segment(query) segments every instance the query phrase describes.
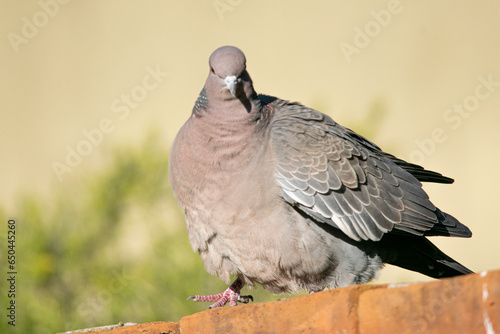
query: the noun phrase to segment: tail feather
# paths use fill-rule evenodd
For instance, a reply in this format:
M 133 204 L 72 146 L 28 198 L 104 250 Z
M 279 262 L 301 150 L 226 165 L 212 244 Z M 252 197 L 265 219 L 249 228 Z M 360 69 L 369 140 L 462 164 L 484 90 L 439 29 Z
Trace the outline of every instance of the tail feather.
M 451 215 L 436 209 L 434 212 L 438 219 L 438 223 L 436 224 L 429 230 L 424 233 L 425 236 L 442 236 L 463 237 L 468 238 L 472 236 L 472 233 L 468 227 L 461 223 L 455 218 Z
M 437 183 L 450 184 L 454 182 L 453 179 L 445 176 L 440 173 L 429 170 L 424 169 L 424 167 L 405 161 L 383 151 L 382 154 L 391 160 L 396 164 L 417 178 L 420 182 L 428 182 Z
M 415 271 L 434 278 L 438 278 L 451 277 L 473 273 L 473 272 L 444 253 L 428 240 L 424 237 L 410 236 L 394 236 L 389 234 L 384 236 L 381 241 L 381 245 L 384 251 L 382 253 L 383 261 L 409 270 Z

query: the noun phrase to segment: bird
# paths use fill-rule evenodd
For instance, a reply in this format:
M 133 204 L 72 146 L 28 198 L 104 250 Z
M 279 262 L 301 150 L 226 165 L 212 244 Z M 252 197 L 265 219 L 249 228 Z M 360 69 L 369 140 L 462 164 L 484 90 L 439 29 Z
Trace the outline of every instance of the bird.
M 422 187 L 422 182 L 451 184 L 453 179 L 390 155 L 361 135 L 335 122 L 331 117 L 296 102 L 256 93 L 246 66 L 246 57 L 238 47 L 224 46 L 214 50 L 209 59 L 209 72 L 204 86 L 195 102 L 191 115 L 177 134 L 171 148 L 169 160 L 169 180 L 178 204 L 184 212 L 189 241 L 194 251 L 199 253 L 209 274 L 216 275 L 228 284 L 236 277 L 235 281 L 223 292 L 207 296 L 193 295 L 187 299 L 213 303 L 210 308 L 252 302 L 254 297 L 240 295 L 242 287 L 260 285 L 274 293 L 294 293 L 302 289 L 313 293 L 326 289 L 339 288 L 370 282 L 386 263 L 436 278 L 450 277 L 473 273 L 437 248 L 427 237 L 437 236 L 472 237 L 471 231 L 451 215 L 442 211 L 433 204 Z

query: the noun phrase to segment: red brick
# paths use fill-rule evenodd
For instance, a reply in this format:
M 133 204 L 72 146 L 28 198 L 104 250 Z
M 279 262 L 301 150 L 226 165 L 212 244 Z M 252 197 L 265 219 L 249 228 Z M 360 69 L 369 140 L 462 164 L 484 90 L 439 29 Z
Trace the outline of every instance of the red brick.
M 130 326 L 120 327 L 112 330 L 104 331 L 99 331 L 97 332 L 93 331 L 90 333 L 115 334 L 176 334 L 181 334 L 178 322 L 156 322 L 141 324 Z
M 364 291 L 379 288 L 384 286 L 365 285 L 325 291 L 306 296 L 298 297 L 275 302 L 241 305 L 237 307 L 217 309 L 199 313 L 191 316 L 184 317 L 179 321 L 183 334 L 227 332 L 234 333 L 357 333 L 357 307 L 359 295 Z
M 426 283 L 414 284 L 407 286 L 367 291 L 360 296 L 359 313 L 359 324 L 360 334 L 367 333 L 486 333 L 485 322 L 491 321 L 491 326 L 497 333 L 500 329 L 499 325 L 500 281 L 500 271 L 490 272 L 484 277 L 478 274 L 459 277 Z M 488 296 L 483 302 L 483 288 Z
M 141 333 L 164 333 L 181 334 L 206 333 L 326 333 L 330 334 L 403 333 L 500 333 L 500 270 L 479 274 L 475 274 L 425 283 L 405 285 L 365 285 L 325 291 L 311 295 L 293 298 L 281 301 L 227 307 L 201 312 L 182 318 L 179 323 L 160 322 L 120 328 L 102 333 L 122 334 Z

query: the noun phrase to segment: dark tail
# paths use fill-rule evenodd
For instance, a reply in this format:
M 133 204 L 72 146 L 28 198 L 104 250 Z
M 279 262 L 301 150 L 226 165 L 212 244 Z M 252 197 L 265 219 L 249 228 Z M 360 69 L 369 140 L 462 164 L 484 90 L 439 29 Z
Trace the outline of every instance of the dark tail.
M 461 223 L 455 218 L 449 214 L 443 212 L 437 208 L 434 212 L 438 219 L 438 223 L 434 225 L 431 229 L 423 233 L 426 236 L 441 236 L 462 237 L 469 238 L 473 235 L 469 228 Z
M 450 277 L 473 273 L 473 272 L 442 252 L 437 247 L 424 237 L 395 235 L 387 234 L 380 240 L 381 254 L 384 262 L 391 264 L 410 270 L 415 271 L 434 278 L 439 278 Z

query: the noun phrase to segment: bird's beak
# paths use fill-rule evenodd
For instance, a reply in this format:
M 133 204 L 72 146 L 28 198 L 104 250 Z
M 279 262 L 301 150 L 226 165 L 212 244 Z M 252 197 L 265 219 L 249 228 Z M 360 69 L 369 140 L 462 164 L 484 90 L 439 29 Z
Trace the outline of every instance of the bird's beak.
M 236 93 L 236 88 L 238 83 L 238 79 L 236 76 L 232 75 L 230 76 L 228 76 L 224 79 L 226 86 L 229 90 L 233 97 Z

